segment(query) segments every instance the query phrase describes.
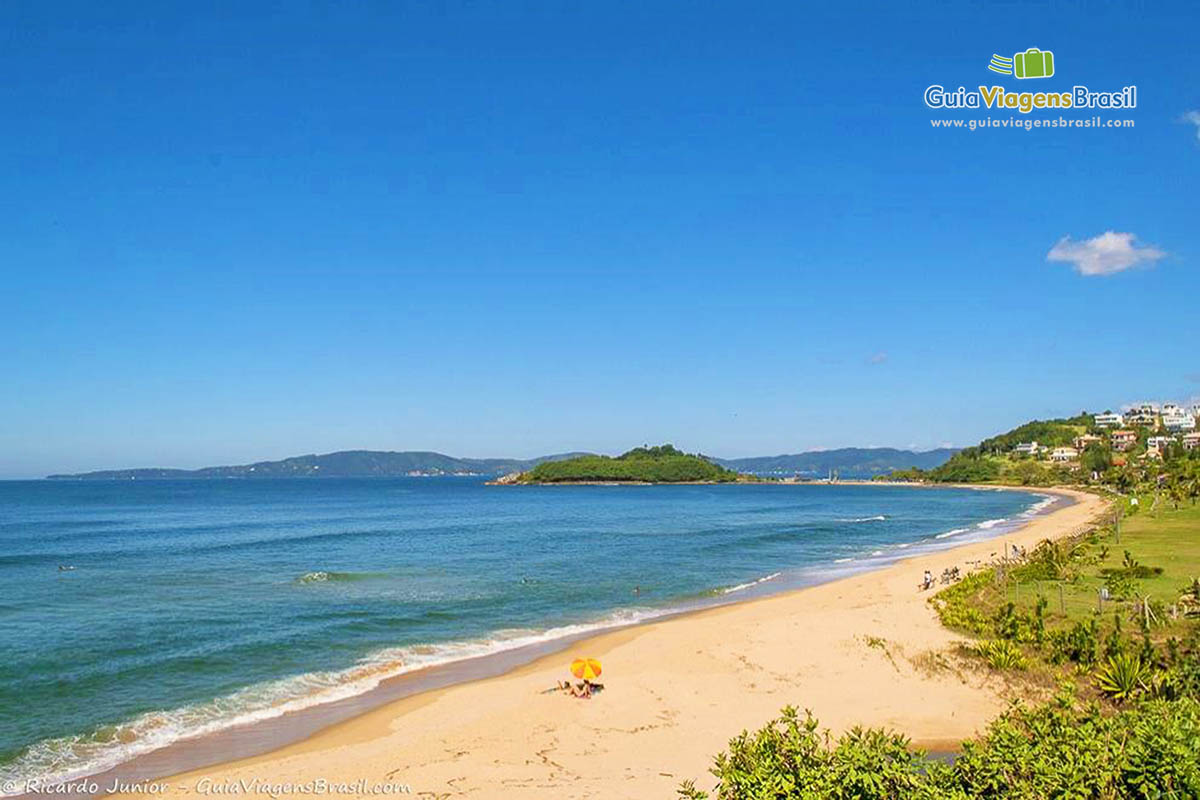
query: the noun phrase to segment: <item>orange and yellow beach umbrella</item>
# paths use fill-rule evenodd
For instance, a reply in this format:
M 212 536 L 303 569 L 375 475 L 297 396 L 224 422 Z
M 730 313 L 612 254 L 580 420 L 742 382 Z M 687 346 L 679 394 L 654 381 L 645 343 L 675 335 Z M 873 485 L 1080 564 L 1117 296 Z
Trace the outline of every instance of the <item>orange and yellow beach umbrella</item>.
M 578 658 L 573 661 L 570 666 L 570 671 L 578 678 L 590 681 L 595 679 L 601 674 L 602 668 L 599 661 L 591 658 Z

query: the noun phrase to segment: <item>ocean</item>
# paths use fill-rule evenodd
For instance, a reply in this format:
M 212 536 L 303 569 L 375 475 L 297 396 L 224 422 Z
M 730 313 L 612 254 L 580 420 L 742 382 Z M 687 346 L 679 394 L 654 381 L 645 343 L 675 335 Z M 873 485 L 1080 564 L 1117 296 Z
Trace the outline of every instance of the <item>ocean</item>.
M 447 478 L 178 481 L 0 481 L 0 775 L 0 782 L 88 775 L 171 743 L 361 693 L 408 671 L 694 608 L 794 588 L 885 565 L 906 555 L 1000 534 L 1057 500 L 1032 493 L 868 486 L 783 485 L 487 487 L 480 478 Z

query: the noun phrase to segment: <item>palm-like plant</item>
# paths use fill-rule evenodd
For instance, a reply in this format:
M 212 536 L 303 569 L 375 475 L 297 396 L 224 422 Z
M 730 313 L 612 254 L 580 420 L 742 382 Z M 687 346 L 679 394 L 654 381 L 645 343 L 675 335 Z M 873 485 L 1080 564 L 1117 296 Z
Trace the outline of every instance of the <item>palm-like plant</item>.
M 1172 509 L 1177 510 L 1187 495 L 1187 490 L 1184 484 L 1181 480 L 1176 479 L 1171 481 L 1167 488 L 1167 492 L 1172 504 Z
M 1147 689 L 1151 678 L 1151 668 L 1137 654 L 1119 653 L 1109 657 L 1096 670 L 1094 674 L 1097 687 L 1106 695 L 1119 703 L 1130 700 Z
M 1002 639 L 979 642 L 975 648 L 977 653 L 984 658 L 992 669 L 1001 670 L 1021 670 L 1026 668 L 1027 662 L 1020 648 L 1011 641 Z

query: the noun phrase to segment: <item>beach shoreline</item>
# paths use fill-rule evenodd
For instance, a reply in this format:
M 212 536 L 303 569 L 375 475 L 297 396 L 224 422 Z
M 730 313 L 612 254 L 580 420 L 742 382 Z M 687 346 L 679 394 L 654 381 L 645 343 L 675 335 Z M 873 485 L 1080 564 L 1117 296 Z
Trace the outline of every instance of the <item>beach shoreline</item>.
M 1003 708 L 1006 701 L 985 685 L 987 675 L 923 676 L 895 656 L 908 657 L 947 646 L 957 639 L 938 624 L 915 585 L 929 562 L 937 575 L 947 565 L 968 565 L 997 556 L 1000 539 L 1025 547 L 1081 529 L 1107 504 L 1100 497 L 1073 490 L 969 486 L 974 489 L 1013 490 L 1070 497 L 1072 503 L 1033 518 L 1021 528 L 926 555 L 915 555 L 880 569 L 763 597 L 686 612 L 546 644 L 544 652 L 527 661 L 487 658 L 493 669 L 480 675 L 461 662 L 430 670 L 447 673 L 418 690 L 331 724 L 318 720 L 286 743 L 259 740 L 256 754 L 246 757 L 246 739 L 233 746 L 223 733 L 194 741 L 213 765 L 179 774 L 168 782 L 176 790 L 202 779 L 312 775 L 328 781 L 402 772 L 415 791 L 453 792 L 466 786 L 502 786 L 513 780 L 541 788 L 549 797 L 570 787 L 573 796 L 670 796 L 680 779 L 699 778 L 702 784 L 710 757 L 743 727 L 759 726 L 788 703 L 812 708 L 835 732 L 852 724 L 892 725 L 929 749 L 953 749 Z M 624 766 L 615 772 L 591 769 L 592 761 L 581 752 L 579 765 L 539 766 L 512 753 L 513 738 L 544 752 L 544 742 L 561 742 L 568 732 L 595 739 L 596 708 L 628 718 L 632 738 L 644 745 L 631 749 L 616 735 L 602 737 L 605 750 Z M 585 653 L 602 659 L 611 688 L 593 701 L 574 701 L 562 695 L 539 694 L 564 674 L 569 656 Z M 115 774 L 131 781 L 168 774 L 181 742 L 96 777 L 102 785 Z M 724 666 L 698 673 L 670 668 L 670 653 Z M 379 748 L 391 752 L 394 744 L 413 756 L 399 767 L 384 769 Z M 458 742 L 458 756 L 445 764 L 430 750 L 431 741 Z M 795 649 L 806 669 L 789 679 L 778 661 Z M 606 779 L 636 782 L 641 788 L 629 795 L 604 790 Z M 857 696 L 831 691 L 820 683 L 871 687 Z M 721 694 L 730 704 L 703 702 L 708 693 Z M 487 731 L 510 729 L 513 735 L 496 740 Z M 883 649 L 865 645 L 865 636 L 885 643 Z M 930 720 L 930 711 L 941 706 L 944 719 Z M 906 692 L 880 691 L 895 682 Z M 591 788 L 575 795 L 580 780 Z

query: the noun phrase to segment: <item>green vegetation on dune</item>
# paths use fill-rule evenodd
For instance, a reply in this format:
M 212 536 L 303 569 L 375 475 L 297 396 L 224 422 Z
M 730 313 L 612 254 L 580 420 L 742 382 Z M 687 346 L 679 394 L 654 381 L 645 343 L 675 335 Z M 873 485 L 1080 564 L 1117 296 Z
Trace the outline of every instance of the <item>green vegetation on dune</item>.
M 1186 505 L 1174 510 L 1162 504 L 1156 511 L 1137 511 L 1117 522 L 1097 526 L 1082 536 L 1041 544 L 1020 562 L 979 571 L 935 596 L 933 602 L 944 625 L 971 635 L 1008 639 L 1028 648 L 1028 655 L 1052 665 L 1070 662 L 1091 666 L 1104 642 L 1129 633 L 1162 648 L 1170 640 L 1182 641 L 1197 633 L 1200 616 L 1200 595 L 1195 584 L 1200 577 L 1200 506 Z M 1153 498 L 1144 495 L 1137 506 L 1121 501 L 1126 510 L 1153 506 Z M 1087 653 L 1080 656 L 1081 644 Z
M 1106 714 L 1096 704 L 1080 704 L 1066 691 L 1053 702 L 1034 708 L 1017 706 L 994 721 L 980 741 L 968 743 L 952 765 L 928 760 L 901 734 L 884 730 L 854 728 L 835 740 L 811 716 L 801 717 L 793 707 L 784 709 L 782 716 L 756 732 L 744 732 L 730 742 L 729 751 L 718 756 L 712 771 L 719 781 L 714 795 L 720 800 L 857 800 L 967 800 L 971 798 L 1105 798 L 1109 800 L 1200 797 L 1200 703 L 1193 698 L 1151 702 L 1116 715 Z M 678 797 L 696 800 L 710 797 L 688 780 L 679 790 Z
M 1145 494 L 1136 506 L 1121 500 L 1129 515 L 1117 523 L 1115 517 L 1073 538 L 1044 543 L 1019 561 L 1005 561 L 970 575 L 930 599 L 945 625 L 976 638 L 960 655 L 1003 681 L 1017 681 L 1014 694 L 1052 696 L 1046 703 L 1018 704 L 995 720 L 979 740 L 966 742 L 953 764 L 930 762 L 898 732 L 855 728 L 835 740 L 791 707 L 764 728 L 736 736 L 712 766 L 718 800 L 849 798 L 864 800 L 905 797 L 947 800 L 974 798 L 1200 798 L 1200 506 L 1157 503 Z M 680 797 L 692 800 L 709 797 L 688 781 L 679 790 Z
M 669 444 L 660 446 L 635 448 L 617 457 L 587 455 L 562 461 L 542 463 L 519 477 L 522 483 L 603 482 L 637 482 L 660 483 L 699 482 L 733 482 L 743 478 L 739 474 L 718 465 L 701 456 L 683 453 Z

